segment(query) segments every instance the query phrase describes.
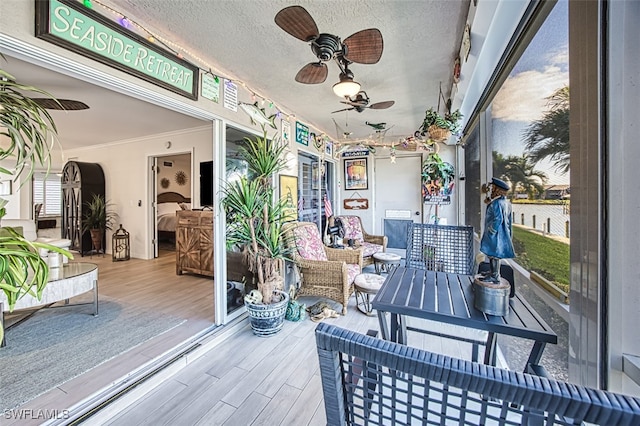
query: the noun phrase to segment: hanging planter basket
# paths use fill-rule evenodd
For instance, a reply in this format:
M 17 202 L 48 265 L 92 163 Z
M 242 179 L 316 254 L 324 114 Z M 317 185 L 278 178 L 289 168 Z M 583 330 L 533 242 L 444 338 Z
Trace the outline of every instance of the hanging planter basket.
M 436 142 L 443 142 L 447 140 L 451 137 L 451 131 L 437 126 L 437 125 L 433 124 L 428 127 L 429 138 Z

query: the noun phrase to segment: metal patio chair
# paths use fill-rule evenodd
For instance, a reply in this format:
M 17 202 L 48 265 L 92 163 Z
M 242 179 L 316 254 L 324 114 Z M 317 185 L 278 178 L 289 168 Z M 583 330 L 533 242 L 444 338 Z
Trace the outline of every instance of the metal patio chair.
M 316 328 L 316 339 L 327 421 L 327 425 L 437 425 L 441 424 L 472 425 L 578 425 L 585 423 L 604 425 L 640 425 L 640 399 L 495 367 L 424 351 L 321 323 Z

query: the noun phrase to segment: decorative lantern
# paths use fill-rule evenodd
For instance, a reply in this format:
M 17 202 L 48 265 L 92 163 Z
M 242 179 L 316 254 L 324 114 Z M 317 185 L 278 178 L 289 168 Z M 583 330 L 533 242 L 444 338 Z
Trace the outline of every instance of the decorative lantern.
M 118 261 L 125 261 L 130 259 L 130 250 L 129 233 L 122 227 L 121 223 L 119 229 L 113 233 L 112 238 L 112 258 L 113 262 Z

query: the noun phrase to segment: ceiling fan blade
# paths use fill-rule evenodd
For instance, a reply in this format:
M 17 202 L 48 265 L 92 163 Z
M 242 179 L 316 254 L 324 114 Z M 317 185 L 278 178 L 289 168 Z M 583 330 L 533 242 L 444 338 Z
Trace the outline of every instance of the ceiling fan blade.
M 278 12 L 275 17 L 276 24 L 289 34 L 303 41 L 308 42 L 318 37 L 319 33 L 317 26 L 314 20 L 306 10 L 300 6 L 291 6 L 283 9 Z
M 347 108 L 331 112 L 334 113 L 341 112 L 350 110 L 354 110 L 356 108 L 354 107 L 351 108 Z
M 366 103 L 364 102 L 346 101 L 340 101 L 341 103 L 355 107 L 362 107 L 366 106 Z
M 63 99 L 58 99 L 56 100 L 48 98 L 32 98 L 32 100 L 42 107 L 46 109 L 57 110 L 65 110 L 69 111 L 74 110 L 82 110 L 89 109 L 89 106 L 84 103 L 80 101 Z
M 325 63 L 319 62 L 321 63 L 310 63 L 304 66 L 296 75 L 295 80 L 300 83 L 309 84 L 317 84 L 322 83 L 326 80 L 328 73 L 328 68 Z
M 383 52 L 383 40 L 381 32 L 375 28 L 360 31 L 349 36 L 343 43 L 347 48 L 347 53 L 345 56 L 346 59 L 352 62 L 364 64 L 374 64 L 378 62 Z
M 386 109 L 390 107 L 395 104 L 395 101 L 385 101 L 383 102 L 375 103 L 369 106 L 368 107 L 368 108 L 375 109 Z

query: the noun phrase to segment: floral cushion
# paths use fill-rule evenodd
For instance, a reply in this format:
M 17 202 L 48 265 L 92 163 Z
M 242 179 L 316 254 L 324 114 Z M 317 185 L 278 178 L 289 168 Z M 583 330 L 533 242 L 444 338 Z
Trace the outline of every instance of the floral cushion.
M 316 226 L 301 226 L 293 229 L 293 233 L 298 253 L 303 259 L 312 260 L 319 260 L 324 261 L 328 260 L 320 234 Z
M 338 218 L 340 218 L 344 226 L 345 232 L 344 240 L 353 239 L 361 243 L 364 242 L 364 238 L 359 219 L 357 216 L 342 216 Z
M 368 242 L 364 242 L 362 245 L 363 249 L 363 257 L 367 257 L 371 256 L 376 253 L 382 252 L 384 250 L 383 249 L 382 245 L 372 243 Z
M 355 279 L 361 272 L 360 266 L 356 264 L 347 264 L 348 283 L 350 284 L 354 282 Z

